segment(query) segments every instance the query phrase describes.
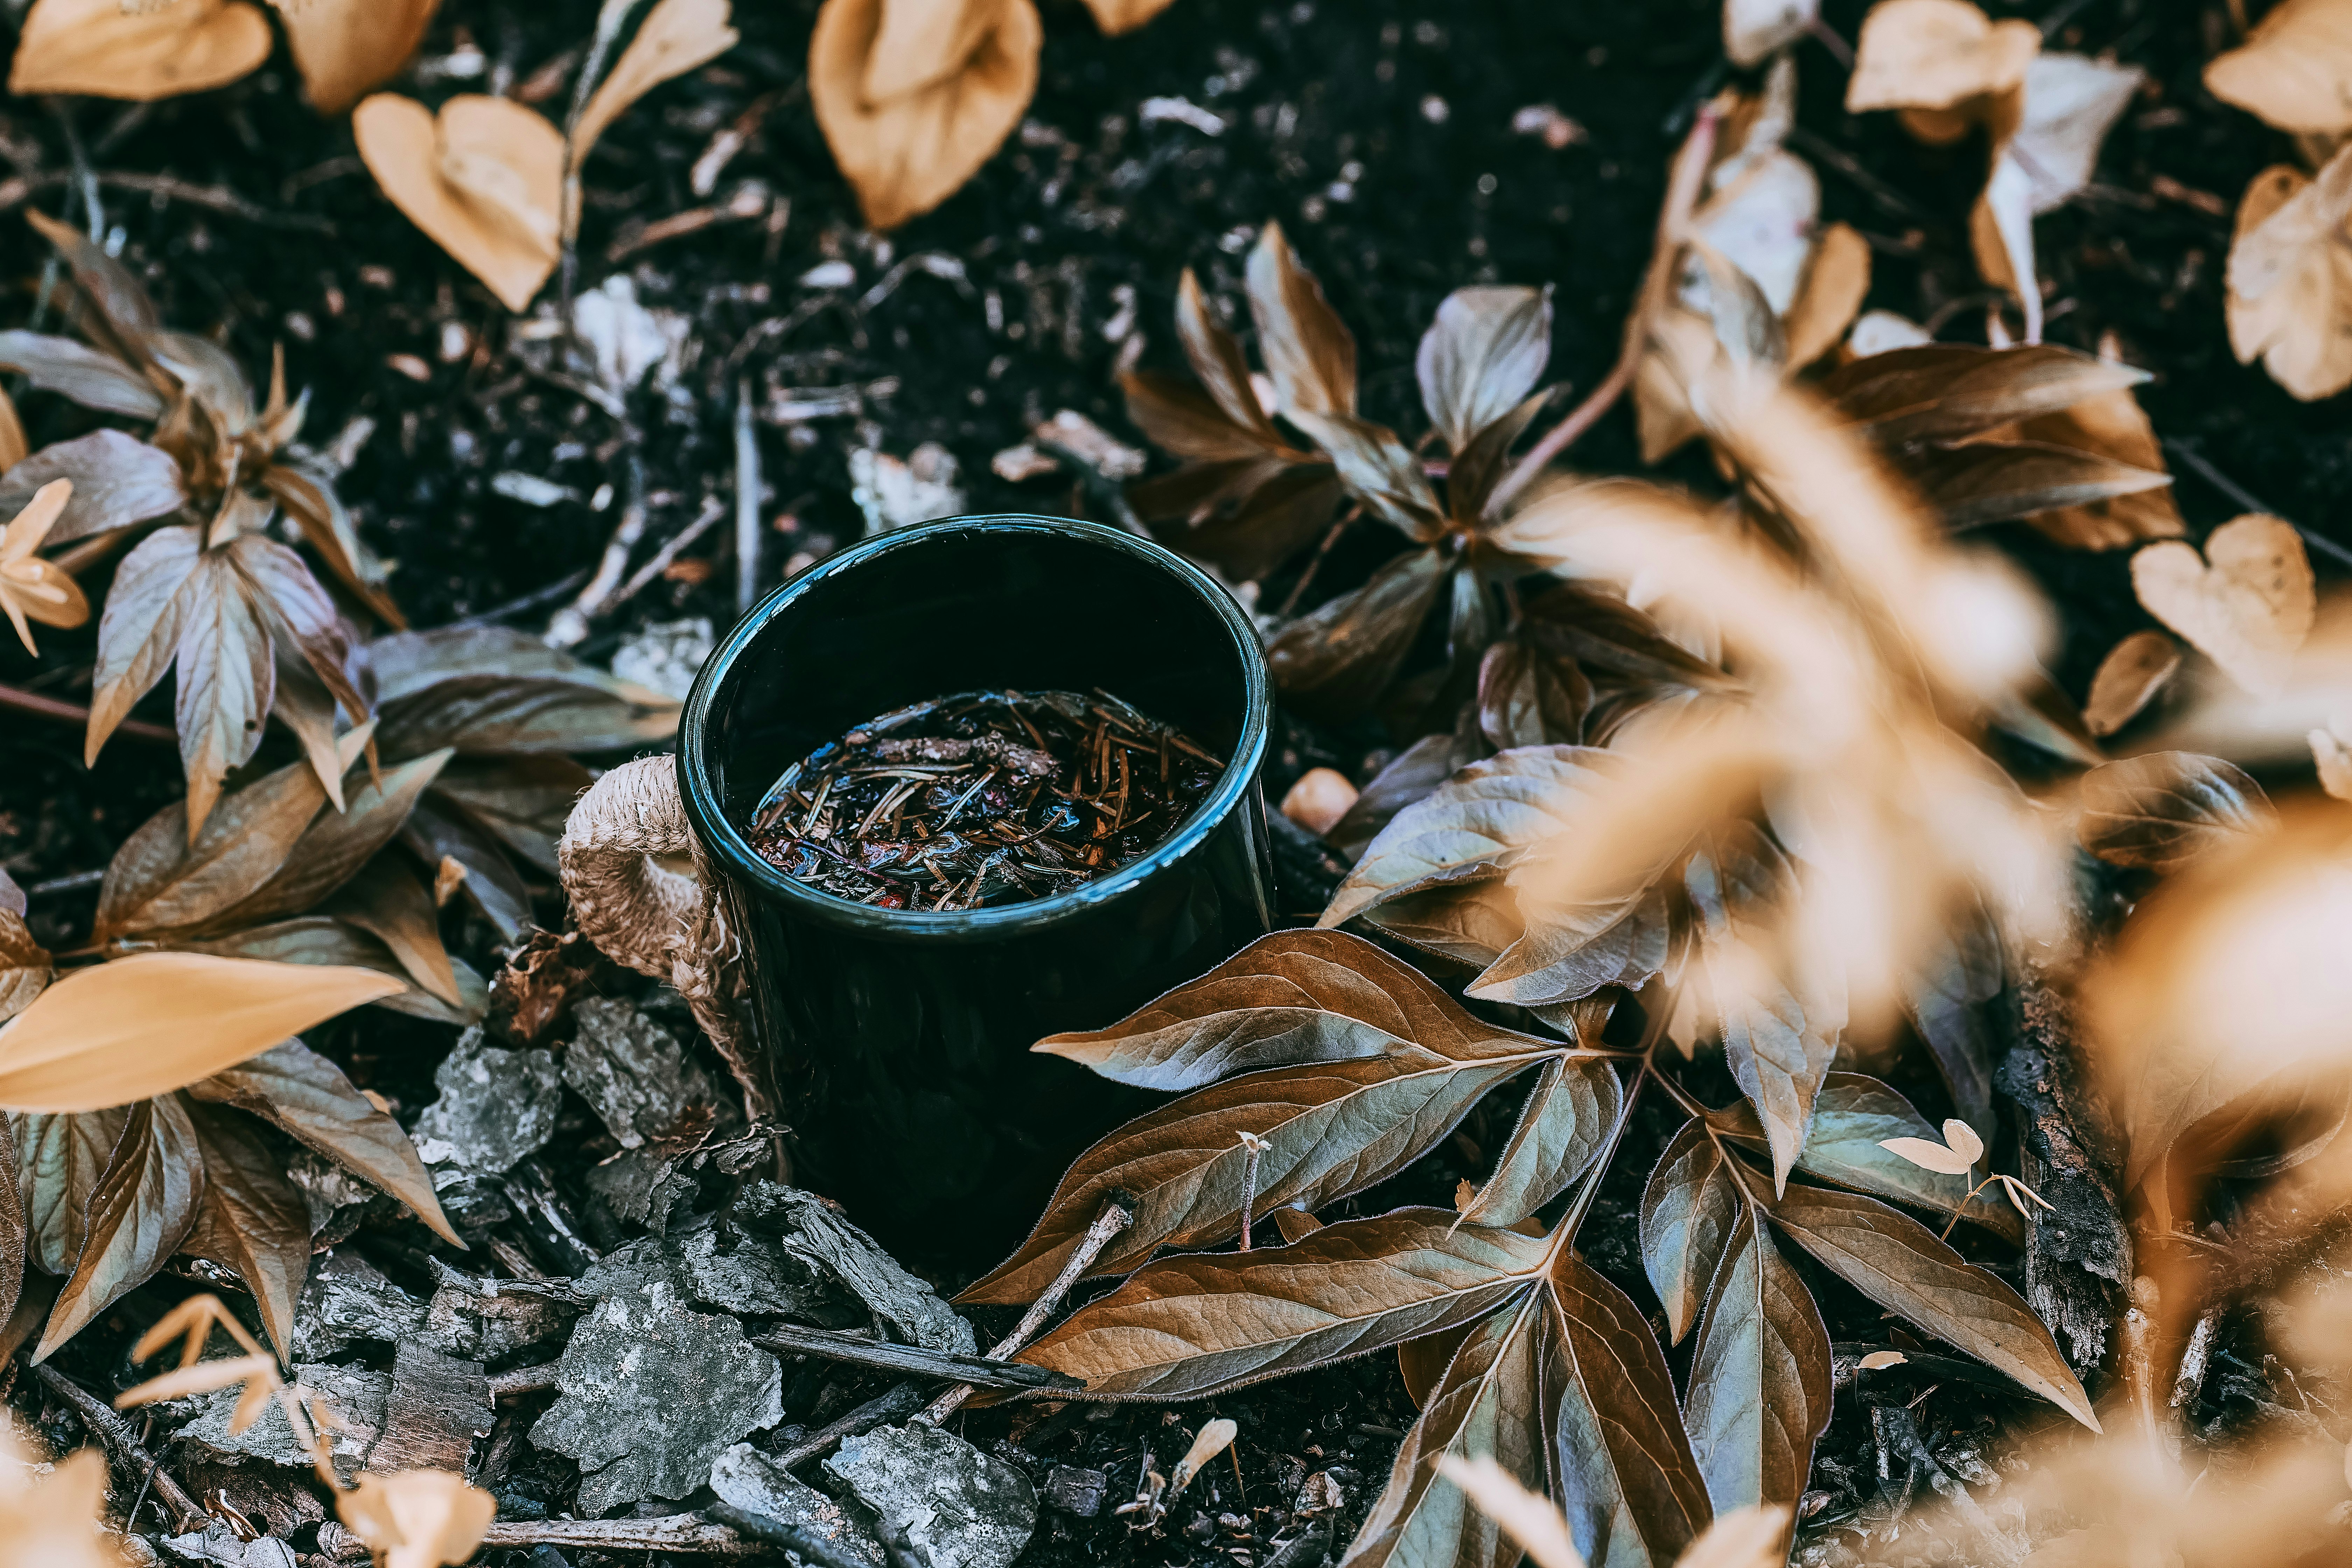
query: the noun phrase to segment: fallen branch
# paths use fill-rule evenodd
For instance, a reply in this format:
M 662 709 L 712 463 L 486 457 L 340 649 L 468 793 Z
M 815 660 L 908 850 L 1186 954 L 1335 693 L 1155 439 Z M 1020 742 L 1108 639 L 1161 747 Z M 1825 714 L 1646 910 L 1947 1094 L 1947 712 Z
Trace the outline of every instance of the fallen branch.
M 1133 1199 L 1116 1193 L 1106 1197 L 1101 1210 L 1051 1285 L 1026 1311 L 1012 1331 L 990 1351 L 991 1360 L 1004 1361 L 1024 1347 L 1057 1307 L 1110 1239 L 1131 1224 L 1134 1217 Z M 916 1418 L 935 1426 L 962 1405 L 975 1391 L 973 1384 L 965 1382 L 945 1392 Z
M 772 1556 L 775 1549 L 766 1542 L 742 1534 L 726 1526 L 690 1513 L 644 1519 L 533 1521 L 491 1523 L 479 1542 L 484 1550 L 551 1546 L 558 1548 L 614 1552 L 671 1552 L 737 1559 Z M 364 1544 L 352 1532 L 331 1520 L 319 1527 L 319 1545 L 324 1554 L 338 1561 L 357 1561 L 370 1555 Z
M 778 1519 L 720 1502 L 703 1510 L 705 1517 L 742 1535 L 786 1549 L 817 1568 L 867 1568 L 864 1559 L 845 1552 L 824 1539 Z
M 840 1440 L 904 1418 L 918 1410 L 921 1404 L 921 1393 L 916 1384 L 908 1382 L 896 1386 L 874 1399 L 858 1405 L 782 1453 L 777 1462 L 786 1471 L 825 1452 Z
M 173 1531 L 180 1533 L 201 1528 L 208 1516 L 148 1451 L 116 1411 L 47 1363 L 35 1363 L 31 1369 L 43 1384 L 70 1405 L 86 1428 L 104 1446 L 127 1472 L 137 1475 L 143 1484 L 151 1481 L 158 1500 L 174 1515 Z
M 808 1355 L 908 1374 L 999 1388 L 1076 1390 L 1085 1386 L 1081 1381 L 1047 1369 L 995 1359 L 943 1352 L 919 1347 L 862 1339 L 821 1330 L 784 1325 L 751 1338 L 751 1343 L 772 1352 Z

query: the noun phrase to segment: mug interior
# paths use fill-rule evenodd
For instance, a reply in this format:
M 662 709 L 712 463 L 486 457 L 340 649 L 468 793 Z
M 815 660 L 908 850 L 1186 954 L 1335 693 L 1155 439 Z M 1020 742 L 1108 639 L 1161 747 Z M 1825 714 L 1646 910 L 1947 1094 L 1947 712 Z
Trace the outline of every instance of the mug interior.
M 701 771 L 727 822 L 714 848 L 788 898 L 877 914 L 792 880 L 753 855 L 738 828 L 785 767 L 862 721 L 912 702 L 977 689 L 1107 690 L 1181 731 L 1229 764 L 1219 785 L 1161 849 L 1227 804 L 1239 769 L 1244 787 L 1265 742 L 1263 661 L 1246 616 L 1211 578 L 1157 546 L 1101 526 L 1045 518 L 959 519 L 870 540 L 820 564 L 780 591 L 721 646 L 709 702 L 689 704 L 688 767 Z M 1053 906 L 1079 890 L 973 914 L 984 916 Z M 899 922 L 958 918 L 897 914 Z

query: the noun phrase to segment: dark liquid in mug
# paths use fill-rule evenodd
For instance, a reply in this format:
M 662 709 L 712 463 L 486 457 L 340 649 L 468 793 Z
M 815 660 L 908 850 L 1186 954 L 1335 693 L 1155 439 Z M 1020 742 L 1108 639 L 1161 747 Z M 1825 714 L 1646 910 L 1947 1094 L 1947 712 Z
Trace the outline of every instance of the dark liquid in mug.
M 1092 693 L 974 691 L 913 703 L 862 723 L 785 769 L 745 823 L 745 835 L 761 857 L 797 880 L 848 901 L 911 911 L 959 910 L 1030 901 L 1088 882 L 1147 854 L 1169 837 L 1214 788 L 1225 763 L 1173 729 L 1099 689 Z

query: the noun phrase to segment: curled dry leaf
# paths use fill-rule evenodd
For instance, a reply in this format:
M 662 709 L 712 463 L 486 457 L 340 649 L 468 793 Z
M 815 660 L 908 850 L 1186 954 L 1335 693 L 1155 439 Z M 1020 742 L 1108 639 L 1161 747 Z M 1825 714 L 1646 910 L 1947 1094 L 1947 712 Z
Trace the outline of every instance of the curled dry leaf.
M 1032 0 L 824 0 L 810 45 L 808 88 L 818 122 L 870 226 L 887 230 L 938 205 L 969 179 L 1011 133 L 1035 90 L 1043 30 Z
M 74 486 L 68 479 L 48 480 L 0 532 L 0 605 L 28 653 L 37 653 L 27 621 L 61 627 L 78 626 L 89 619 L 89 606 L 78 584 L 62 568 L 35 553 L 68 506 Z
M 482 280 L 510 311 L 524 310 L 559 258 L 564 161 L 563 137 L 542 116 L 509 100 L 463 93 L 446 101 L 437 117 L 419 102 L 393 94 L 376 94 L 355 109 L 352 124 L 361 156 L 394 204 L 454 258 Z
M 2263 16 L 2242 46 L 2214 58 L 2205 68 L 2204 84 L 2216 97 L 2256 115 L 2280 130 L 2310 136 L 2334 136 L 2352 128 L 2352 9 L 2338 0 L 2284 0 Z
M 2104 861 L 2166 872 L 2238 837 L 2259 833 L 2274 825 L 2276 817 L 2258 784 L 2237 766 L 2221 759 L 2181 752 L 2162 752 L 2106 763 L 2090 771 L 2081 781 L 2076 836 L 2085 849 Z
M 311 105 L 322 114 L 337 114 L 352 107 L 362 94 L 399 73 L 415 49 L 440 0 L 271 0 L 278 10 Z
M 401 988 L 399 982 L 370 971 L 343 967 L 283 964 L 181 952 L 148 952 L 62 976 L 0 1030 L 0 1108 L 56 1113 L 91 1111 L 168 1093 L 263 1052 L 295 1033 Z
M 2307 401 L 2332 396 L 2352 384 L 2352 245 L 2346 241 L 2346 224 L 2352 216 L 2352 146 L 2338 152 L 2313 178 L 2286 164 L 2265 169 L 2251 182 L 2239 205 L 2226 275 L 2228 336 L 2241 363 L 2261 358 L 2269 375 L 2293 395 Z
M 145 101 L 220 87 L 251 73 L 268 57 L 273 39 L 263 10 L 245 0 L 176 0 L 167 5 L 131 5 L 119 0 L 39 0 L 25 18 L 10 70 L 8 90 L 17 95 L 80 94 Z
M 2042 44 L 2042 34 L 2031 23 L 2014 20 L 1993 21 L 1968 0 L 1880 0 L 1866 16 L 1857 40 L 1853 71 L 1849 79 L 1845 105 L 1850 113 L 1874 110 L 1956 110 L 1975 100 L 1997 97 L 2019 87 Z M 1956 140 L 1964 124 L 1936 139 Z M 1926 122 L 1940 131 L 1952 122 L 1941 120 Z
M 608 126 L 652 89 L 709 61 L 736 44 L 740 36 L 730 24 L 730 0 L 658 0 L 623 54 L 586 103 L 572 134 L 568 166 L 575 175 Z
M 2171 679 L 2180 666 L 2179 647 L 2160 631 L 2146 630 L 2128 636 L 2106 655 L 2095 674 L 2083 716 L 2092 735 L 2103 737 L 2114 734 L 2133 720 Z
M 2133 585 L 2142 606 L 2209 658 L 2243 689 L 2262 696 L 2284 688 L 2294 656 L 2312 629 L 2316 609 L 2315 580 L 2301 537 L 2291 525 L 2267 514 L 2249 513 L 2218 528 L 2206 539 L 2203 557 L 2185 541 L 2153 543 L 2132 557 Z

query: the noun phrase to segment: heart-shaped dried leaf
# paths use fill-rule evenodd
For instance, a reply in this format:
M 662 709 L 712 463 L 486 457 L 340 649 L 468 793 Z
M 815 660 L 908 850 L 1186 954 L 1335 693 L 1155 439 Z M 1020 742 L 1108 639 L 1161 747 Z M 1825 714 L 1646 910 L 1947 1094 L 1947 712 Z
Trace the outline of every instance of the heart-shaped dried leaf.
M 360 969 L 264 963 L 186 952 L 144 952 L 65 974 L 0 1030 L 0 1108 L 55 1112 L 89 1110 L 163 1094 L 220 1071 L 339 1013 L 399 990 L 399 982 Z
M 572 132 L 569 166 L 575 174 L 610 123 L 655 87 L 708 62 L 734 45 L 740 36 L 730 24 L 730 0 L 658 0 L 617 62 L 586 103 Z
M 1497 1161 L 1494 1173 L 1460 1214 L 1463 1223 L 1507 1227 L 1517 1225 L 1570 1185 L 1600 1155 L 1622 1103 L 1622 1089 L 1615 1071 L 1601 1059 L 1554 1059 L 1544 1067 Z
M 1668 1568 L 1711 1517 L 1706 1485 L 1675 1409 L 1674 1384 L 1661 1349 L 1638 1307 L 1585 1261 L 1562 1249 L 1545 1282 L 1551 1331 L 1546 1349 L 1544 1401 L 1560 1500 L 1574 1545 L 1589 1563 L 1611 1568 Z
M 45 484 L 61 479 L 72 481 L 71 494 L 46 542 L 52 547 L 175 511 L 187 499 L 180 465 L 165 452 L 119 431 L 105 429 L 42 448 L 11 468 L 0 480 L 0 512 L 20 511 Z
M 2081 781 L 2076 830 L 2079 842 L 2093 855 L 2115 864 L 2166 872 L 2242 836 L 2260 833 L 2277 820 L 2260 785 L 2241 769 L 2224 760 L 2182 752 L 2163 752 L 2109 763 L 2090 771 Z
M 1882 1141 L 1882 1146 L 1898 1157 L 1928 1171 L 1953 1175 L 1965 1175 L 1972 1169 L 1976 1159 L 1981 1152 L 1980 1142 L 1972 1152 L 1931 1139 L 1904 1137 Z M 1965 1128 L 1966 1124 L 1956 1121 L 1952 1124 Z
M 339 114 L 352 106 L 364 92 L 398 74 L 415 51 L 437 6 L 439 0 L 275 0 L 311 105 L 322 114 Z
M 1416 353 L 1416 370 L 1425 410 L 1451 452 L 1462 452 L 1481 431 L 1517 406 L 1537 386 L 1549 358 L 1552 315 L 1549 290 L 1521 287 L 1476 287 L 1456 289 L 1443 300 Z
M 2063 409 L 2093 396 L 2130 387 L 2149 379 L 2146 371 L 2054 345 L 2043 344 L 2004 350 L 1949 344 L 1927 344 L 1869 355 L 1825 376 L 1821 390 L 1857 432 L 1886 444 L 1956 439 L 2001 425 Z
M 2015 20 L 1993 21 L 1968 0 L 1880 0 L 1866 16 L 1857 40 L 1845 105 L 1849 112 L 1887 109 L 1948 110 L 1977 98 L 2004 94 L 2019 87 L 2042 44 L 2042 34 L 2032 23 Z
M 1521 747 L 1468 765 L 1424 799 L 1401 811 L 1370 845 L 1318 922 L 1333 927 L 1411 891 L 1485 873 L 1507 869 L 1538 846 L 1572 829 L 1577 810 L 1616 758 L 1595 748 L 1573 746 Z
M 70 1271 L 84 1245 L 90 1194 L 107 1168 L 129 1116 L 122 1107 L 84 1112 L 7 1114 L 16 1159 L 15 1177 L 25 1204 L 28 1262 L 47 1274 L 63 1276 Z
M 1247 292 L 1261 353 L 1276 390 L 1278 407 L 1286 416 L 1304 413 L 1352 416 L 1356 410 L 1356 347 L 1351 334 L 1328 302 L 1318 280 L 1301 265 L 1278 223 L 1268 223 L 1251 251 L 1247 266 Z
M 1745 1213 L 1746 1203 L 1721 1146 L 1696 1120 L 1685 1123 L 1669 1142 L 1647 1182 L 1638 1215 L 1644 1268 L 1665 1311 L 1670 1342 L 1679 1343 L 1697 1320 L 1709 1286 Z
M 1286 626 L 1267 644 L 1268 669 L 1287 701 L 1303 711 L 1336 721 L 1359 715 L 1390 685 L 1455 566 L 1440 550 L 1424 549 L 1410 552 L 1381 568 L 1363 587 L 1332 600 Z
M 1562 1049 L 1542 1040 L 1497 1033 L 1486 1037 L 1399 1046 L 1381 1057 L 1266 1070 L 1194 1091 L 1113 1131 L 1085 1152 L 1065 1174 L 1037 1226 L 1013 1257 L 957 1297 L 971 1303 L 1033 1300 L 1053 1279 L 1113 1191 L 1133 1196 L 1135 1221 L 1098 1254 L 1088 1275 L 1113 1274 L 1135 1268 L 1161 1246 L 1197 1247 L 1238 1233 L 1249 1160 L 1239 1133 L 1261 1140 L 1251 1212 L 1297 1203 L 1312 1209 L 1384 1180 L 1441 1141 L 1484 1094 Z
M 1546 1475 L 1538 1359 L 1546 1328 L 1543 1292 L 1531 1292 L 1511 1309 L 1491 1315 L 1470 1331 L 1421 1404 L 1423 1411 L 1400 1446 L 1388 1481 L 1344 1559 L 1353 1568 L 1413 1568 L 1440 1563 L 1461 1568 L 1511 1568 L 1520 1550 L 1459 1488 L 1440 1477 L 1438 1465 L 1480 1457 L 1500 1463 L 1525 1488 L 1540 1489 Z
M 1464 1060 L 1499 1042 L 1507 1048 L 1543 1048 L 1540 1042 L 1496 1029 L 1475 1019 L 1430 981 L 1361 938 L 1334 930 L 1282 931 L 1259 939 L 1202 977 L 1173 989 L 1106 1030 L 1050 1036 L 1031 1048 L 1077 1062 L 1099 1076 L 1141 1088 L 1179 1091 L 1199 1089 L 1236 1074 L 1264 1068 L 1378 1057 L 1419 1047 Z
M 1199 1397 L 1471 1322 L 1530 1288 L 1544 1268 L 1550 1244 L 1510 1231 L 1455 1226 L 1446 1211 L 1421 1208 L 1328 1226 L 1288 1247 L 1240 1253 L 1176 1255 L 1145 1268 L 1112 1294 L 1088 1304 L 1017 1358 L 1086 1380 L 1081 1398 L 1170 1400 Z
M 2338 0 L 2284 0 L 2263 16 L 2242 46 L 2212 59 L 2204 69 L 2204 85 L 2216 97 L 2252 113 L 2279 130 L 2313 136 L 2332 136 L 2352 128 L 2352 13 Z
M 281 868 L 326 799 L 310 765 L 297 763 L 226 795 L 190 842 L 183 802 L 168 805 L 133 833 L 116 852 L 107 868 L 91 935 L 94 941 L 197 926 L 251 895 Z
M 2105 656 L 2095 676 L 2084 713 L 2084 723 L 2093 735 L 2104 737 L 2116 733 L 2134 719 L 2166 685 L 2180 666 L 2180 653 L 2177 645 L 2160 631 L 2142 630 L 2124 638 Z
M 1764 1504 L 1793 1510 L 1807 1486 L 1814 1447 L 1832 1414 L 1832 1371 L 1829 1335 L 1810 1290 L 1771 1242 L 1761 1212 L 1743 1205 L 1726 1255 L 1714 1276 L 1695 1344 L 1684 1411 L 1694 1454 L 1717 1512 Z
M 361 101 L 352 119 L 360 154 L 392 203 L 456 260 L 481 279 L 510 311 L 526 309 L 558 261 L 564 151 L 562 135 L 541 115 L 509 100 L 466 93 L 451 98 L 436 115 L 413 100 L 382 92 Z
M 16 95 L 79 94 L 146 101 L 219 87 L 246 76 L 262 64 L 271 49 L 271 31 L 261 9 L 242 0 L 175 0 L 170 5 L 131 5 L 121 0 L 39 0 L 25 18 L 10 69 L 7 90 Z
M 871 227 L 890 229 L 938 205 L 975 174 L 1017 124 L 1035 89 L 1043 30 L 1031 0 L 824 0 L 811 39 L 808 79 L 811 100 L 820 126 Z M 967 47 L 920 84 L 886 98 L 869 96 L 875 72 L 885 88 L 898 86 L 887 75 L 883 37 L 910 29 L 969 41 Z M 908 19 L 892 26 L 900 10 Z
M 2265 514 L 2249 513 L 2220 527 L 2208 537 L 2202 560 L 2194 546 L 2180 541 L 2157 542 L 2132 557 L 2132 584 L 2143 607 L 2219 665 L 2238 685 L 2259 695 L 2273 693 L 2284 685 L 2293 658 L 2312 628 L 2315 614 L 2315 582 L 2300 536 L 2291 525 Z
M 70 1277 L 59 1290 L 33 1359 L 43 1360 L 114 1301 L 155 1274 L 178 1248 L 194 1225 L 205 1187 L 205 1173 L 193 1126 L 180 1100 L 169 1094 L 131 1104 L 121 1135 L 89 1200 L 86 1238 Z
M 2095 1432 L 2101 1429 L 2087 1396 L 2045 1327 L 2012 1289 L 1996 1276 L 1968 1263 L 1918 1223 L 1870 1198 L 1791 1184 L 1778 1201 L 1767 1201 L 1773 1222 L 1822 1263 L 1881 1306 L 2012 1377 L 2028 1389 L 2052 1401 Z
M 399 1124 L 352 1087 L 339 1067 L 289 1038 L 242 1062 L 189 1086 L 189 1094 L 197 1100 L 233 1105 L 268 1120 L 288 1133 L 393 1194 L 445 1238 L 462 1247 L 444 1216 L 423 1163 Z
M 270 1340 L 281 1357 L 290 1362 L 294 1308 L 307 1277 L 311 1240 L 306 1200 L 286 1177 L 277 1155 L 236 1116 L 195 1105 L 186 1107 L 203 1159 L 205 1179 L 195 1224 L 183 1244 L 187 1252 L 234 1270 L 247 1285 Z
M 2313 179 L 2289 165 L 2274 165 L 2255 175 L 2241 199 L 2225 276 L 2227 321 L 2231 349 L 2242 363 L 2260 357 L 2271 377 L 2295 397 L 2307 401 L 2334 396 L 2352 383 L 2352 252 L 2340 238 L 2352 211 L 2352 148 L 2337 152 Z

